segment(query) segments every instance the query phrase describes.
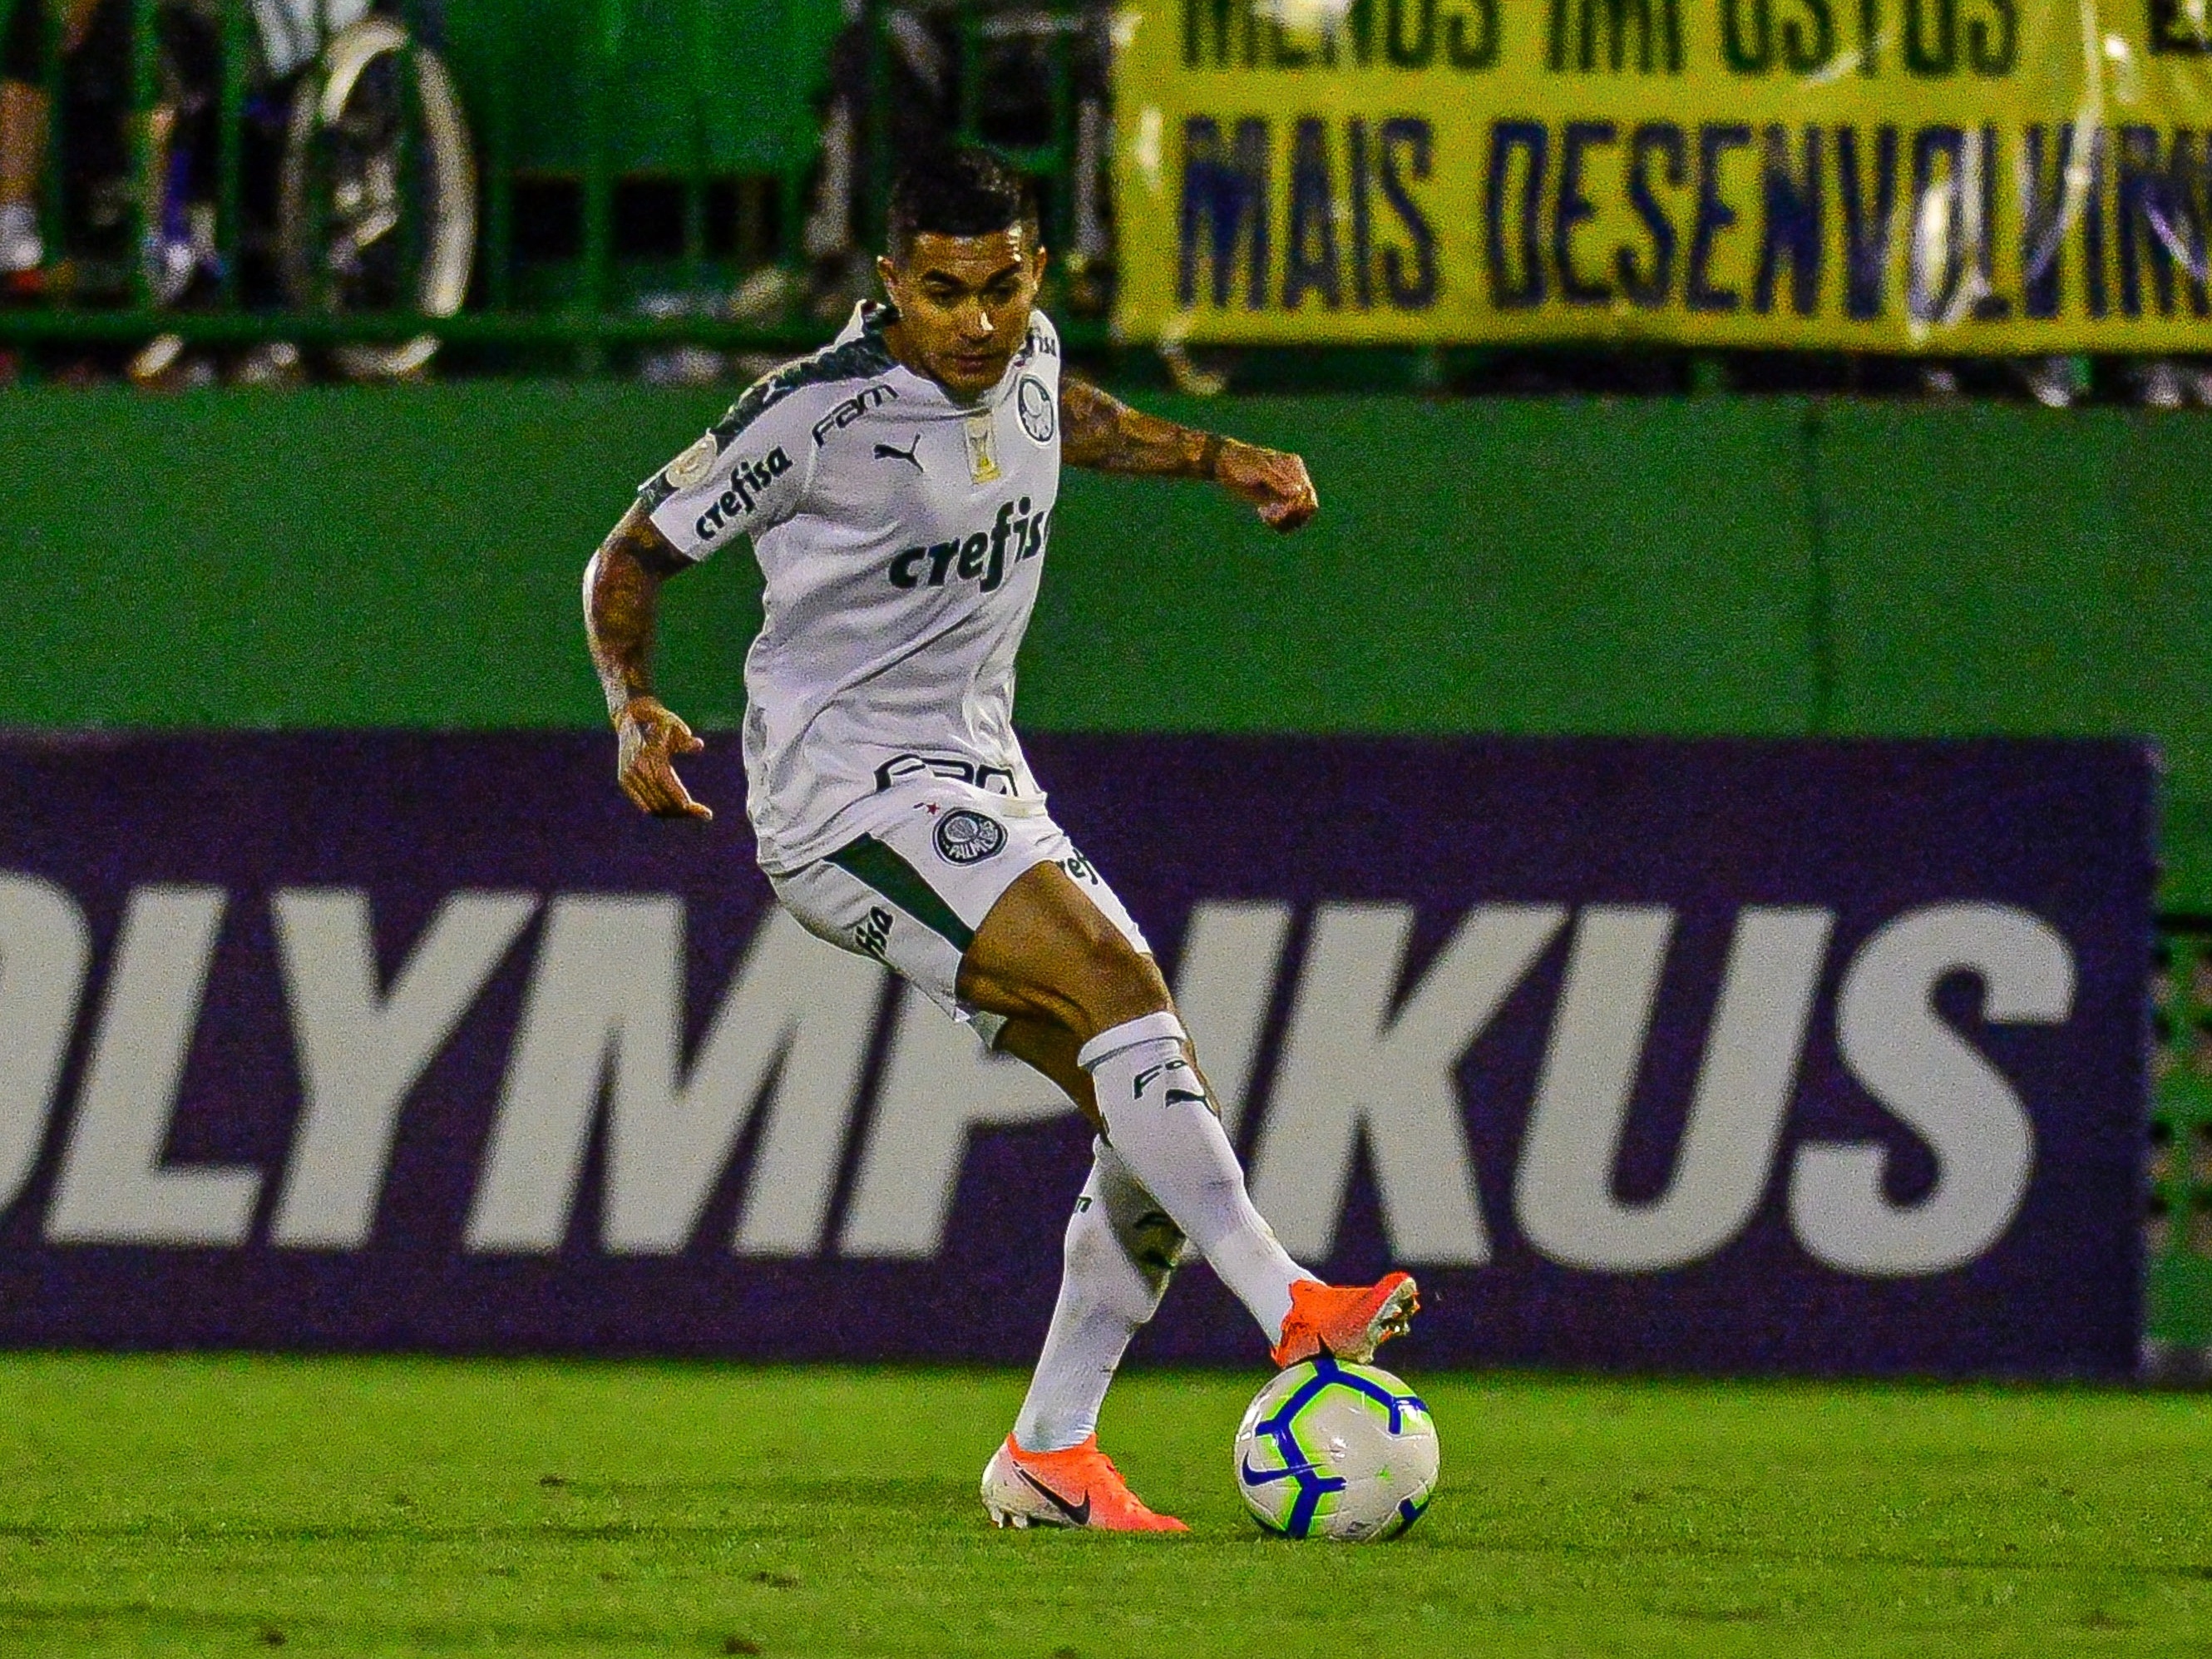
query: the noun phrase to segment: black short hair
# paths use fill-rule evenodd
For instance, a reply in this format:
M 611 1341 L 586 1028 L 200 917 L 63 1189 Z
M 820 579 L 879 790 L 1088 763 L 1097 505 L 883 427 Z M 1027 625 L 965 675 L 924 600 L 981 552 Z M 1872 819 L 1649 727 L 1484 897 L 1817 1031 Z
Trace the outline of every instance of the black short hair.
M 895 181 L 889 206 L 889 241 L 894 258 L 902 256 L 916 234 L 925 233 L 963 237 L 988 235 L 1021 224 L 1035 228 L 1036 214 L 1028 181 L 997 156 L 978 148 L 962 146 L 937 151 L 909 163 Z

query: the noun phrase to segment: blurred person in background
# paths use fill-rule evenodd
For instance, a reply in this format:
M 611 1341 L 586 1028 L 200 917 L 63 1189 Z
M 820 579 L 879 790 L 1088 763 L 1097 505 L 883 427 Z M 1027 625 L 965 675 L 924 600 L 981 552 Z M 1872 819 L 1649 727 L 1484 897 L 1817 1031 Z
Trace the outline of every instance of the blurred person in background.
M 46 255 L 40 228 L 40 184 L 47 147 L 49 99 L 44 85 L 48 25 L 47 0 L 15 0 L 0 46 L 0 276 L 16 276 L 39 269 Z M 83 42 L 101 0 L 56 0 L 61 10 L 61 50 L 73 54 Z

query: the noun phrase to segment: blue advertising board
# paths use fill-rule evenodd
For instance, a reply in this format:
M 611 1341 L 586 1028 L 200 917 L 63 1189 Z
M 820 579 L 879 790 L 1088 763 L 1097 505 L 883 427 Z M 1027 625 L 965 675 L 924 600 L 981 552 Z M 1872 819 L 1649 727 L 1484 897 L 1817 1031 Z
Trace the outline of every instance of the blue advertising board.
M 2124 1376 L 2137 1353 L 2151 865 L 2152 757 L 2129 744 L 1060 737 L 1029 745 L 1060 818 L 1155 941 L 1268 1217 L 1294 1255 L 1334 1279 L 1413 1267 L 1429 1299 L 1403 1363 L 1804 1374 Z M 688 775 L 721 815 L 708 827 L 645 820 L 613 788 L 611 743 L 584 735 L 322 733 L 0 738 L 0 1344 L 1026 1360 L 1051 1312 L 1065 1216 L 1087 1165 L 1090 1137 L 1068 1103 L 862 959 L 823 945 L 779 914 L 753 865 L 732 743 L 716 743 Z M 1203 1267 L 1192 1267 L 1139 1346 L 1153 1359 L 1256 1364 L 1260 1335 Z

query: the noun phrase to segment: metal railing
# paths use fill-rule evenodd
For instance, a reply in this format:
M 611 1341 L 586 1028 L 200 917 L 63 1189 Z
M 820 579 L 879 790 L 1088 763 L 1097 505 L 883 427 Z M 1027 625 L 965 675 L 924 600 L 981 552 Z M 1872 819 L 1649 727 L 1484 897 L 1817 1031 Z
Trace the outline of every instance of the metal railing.
M 65 50 L 66 0 L 0 0 L 0 37 L 18 5 L 43 7 L 39 82 L 51 114 L 38 195 L 46 259 L 36 276 L 17 275 L 0 307 L 0 343 L 129 342 L 160 335 L 215 348 L 269 343 L 331 349 L 416 343 L 580 353 L 545 368 L 593 367 L 608 348 L 678 344 L 768 349 L 813 343 L 844 301 L 866 289 L 891 172 L 918 131 L 992 143 L 1036 179 L 1078 313 L 1103 314 L 1107 147 L 1103 9 L 866 3 L 858 27 L 845 25 L 838 0 L 103 0 L 90 39 Z M 994 81 L 1027 88 L 1031 107 L 1008 108 Z M 1034 73 L 994 77 L 1012 55 Z
M 1113 283 L 1108 77 L 1113 10 L 1109 0 L 864 0 L 848 25 L 842 0 L 374 0 L 409 45 L 368 77 L 378 94 L 418 104 L 428 61 L 449 64 L 472 168 L 468 271 L 458 297 L 337 295 L 293 272 L 293 293 L 258 267 L 257 218 L 279 218 L 266 150 L 313 142 L 267 122 L 314 70 L 274 66 L 270 19 L 295 18 L 290 50 L 314 58 L 368 0 L 101 0 L 93 43 L 63 50 L 64 0 L 0 0 L 0 21 L 34 5 L 46 16 L 33 76 L 55 106 L 40 203 L 52 262 L 40 284 L 0 283 L 0 346 L 139 341 L 159 335 L 213 347 L 390 348 L 356 362 L 387 368 L 414 363 L 428 341 L 466 349 L 488 366 L 595 371 L 656 347 L 779 354 L 813 344 L 868 281 L 890 173 L 920 131 L 991 143 L 1038 179 L 1054 263 L 1047 301 L 1079 349 L 1107 347 Z M 1188 351 L 1169 343 L 1160 355 L 1183 390 L 1287 386 L 1438 392 L 1717 392 L 1734 390 L 2021 397 L 2064 405 L 2094 397 L 2161 404 L 2212 400 L 2212 365 L 2063 356 L 1961 365 L 1834 353 L 1728 354 L 1670 348 L 1423 346 Z M 400 125 L 384 182 L 404 209 L 423 200 L 425 152 Z M 191 202 L 177 201 L 178 80 L 193 82 Z M 437 241 L 411 210 L 394 219 L 386 261 L 403 264 Z M 79 142 L 104 123 L 117 161 L 106 177 L 85 179 Z M 112 94 L 104 112 L 67 95 L 90 58 Z M 200 280 L 167 293 L 188 232 L 199 238 Z
M 2151 1366 L 2196 1377 L 2212 1376 L 2212 916 L 2172 916 L 2163 922 L 2153 984 L 2154 1048 L 2146 1248 L 2149 1277 L 2148 1357 Z

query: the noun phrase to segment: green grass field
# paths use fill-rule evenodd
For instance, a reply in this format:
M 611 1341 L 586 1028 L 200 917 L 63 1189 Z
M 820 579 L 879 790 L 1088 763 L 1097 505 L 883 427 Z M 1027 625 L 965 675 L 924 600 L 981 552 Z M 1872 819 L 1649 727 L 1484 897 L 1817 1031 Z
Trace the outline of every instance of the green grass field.
M 1421 1377 L 1444 1444 L 1444 1486 L 1430 1516 L 1403 1542 L 1362 1548 L 1263 1541 L 1245 1521 L 1229 1475 L 1229 1437 L 1257 1376 L 1133 1373 L 1110 1401 L 1103 1438 L 1142 1495 L 1192 1522 L 1194 1536 L 1166 1540 L 990 1530 L 975 1498 L 975 1477 L 1017 1403 L 1022 1380 L 1008 1373 L 529 1363 L 0 1357 L 0 1652 L 49 1654 L 410 1653 L 1114 1656 L 1747 1655 L 2212 1654 L 2212 1400 L 2168 1395 Z

